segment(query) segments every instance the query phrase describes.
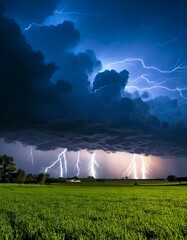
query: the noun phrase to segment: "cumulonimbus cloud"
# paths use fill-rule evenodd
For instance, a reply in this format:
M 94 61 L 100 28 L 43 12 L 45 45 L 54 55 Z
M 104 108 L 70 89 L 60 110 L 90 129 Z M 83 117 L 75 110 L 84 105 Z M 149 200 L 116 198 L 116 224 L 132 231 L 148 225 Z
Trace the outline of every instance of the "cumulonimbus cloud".
M 108 71 L 97 74 L 93 82 L 93 89 L 89 80 L 89 74 L 101 67 L 101 63 L 91 50 L 76 54 L 70 52 L 64 53 L 61 59 L 62 63 L 60 66 L 59 76 L 53 83 L 51 79 L 57 68 L 54 63 L 48 64 L 45 63 L 43 55 L 39 52 L 35 52 L 26 41 L 19 27 L 14 21 L 3 16 L 0 16 L 0 71 L 1 75 L 0 82 L 1 95 L 0 96 L 0 135 L 7 141 L 13 141 L 18 140 L 28 144 L 36 145 L 39 148 L 45 150 L 60 147 L 66 147 L 72 150 L 85 149 L 102 149 L 106 151 L 125 151 L 163 156 L 186 156 L 187 152 L 186 137 L 187 129 L 184 121 L 176 122 L 172 124 L 151 113 L 150 108 L 153 105 L 143 102 L 141 98 L 131 99 L 120 92 L 125 88 L 128 78 L 128 72 L 125 70 L 119 73 L 115 71 Z

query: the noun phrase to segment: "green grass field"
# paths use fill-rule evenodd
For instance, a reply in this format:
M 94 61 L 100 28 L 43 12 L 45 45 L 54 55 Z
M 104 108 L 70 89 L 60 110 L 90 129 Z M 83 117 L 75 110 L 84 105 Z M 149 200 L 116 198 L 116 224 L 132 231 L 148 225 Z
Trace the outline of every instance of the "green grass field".
M 44 186 L 40 185 L 13 185 L 0 184 L 0 240 L 32 240 L 83 239 L 110 240 L 120 239 L 134 240 L 139 239 L 167 239 L 172 240 L 183 239 L 187 239 L 187 186 L 183 185 L 179 186 L 149 186 L 139 185 L 137 186 L 125 184 L 123 187 L 121 183 L 111 183 L 86 183 L 85 186 L 81 183 L 64 184 Z

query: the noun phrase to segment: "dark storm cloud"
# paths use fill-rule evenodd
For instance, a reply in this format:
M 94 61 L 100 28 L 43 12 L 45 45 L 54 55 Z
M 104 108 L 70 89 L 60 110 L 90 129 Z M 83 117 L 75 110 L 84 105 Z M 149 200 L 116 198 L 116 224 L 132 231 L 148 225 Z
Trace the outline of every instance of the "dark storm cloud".
M 82 149 L 94 150 L 97 149 L 102 149 L 107 152 L 110 151 L 127 151 L 131 153 L 135 153 L 167 157 L 185 157 L 187 153 L 185 139 L 187 132 L 186 127 L 182 126 L 174 127 L 158 128 L 158 126 L 156 131 L 146 130 L 128 125 L 124 127 L 124 123 L 114 123 L 103 121 L 83 121 L 77 120 L 75 121 L 67 120 L 68 121 L 62 120 L 49 122 L 42 121 L 42 124 L 38 123 L 37 125 L 32 124 L 30 129 L 24 129 L 20 128 L 12 132 L 1 132 L 1 133 L 8 143 L 14 140 L 18 140 L 32 145 L 36 145 L 38 149 L 44 150 L 55 149 L 58 147 L 68 147 L 68 150 L 72 150 L 76 151 Z M 155 119 L 153 119 L 153 124 Z M 146 128 L 148 128 L 147 124 Z
M 75 28 L 73 23 L 69 21 L 64 21 L 63 23 L 56 26 L 50 25 L 52 26 L 45 26 L 32 28 L 28 31 L 25 32 L 25 35 L 31 45 L 34 49 L 38 51 L 38 50 L 42 51 L 45 55 L 45 57 L 48 61 L 50 60 L 57 61 L 64 51 L 66 51 L 76 46 L 80 39 L 79 31 Z
M 114 99 L 118 99 L 120 98 L 124 91 L 124 89 L 127 83 L 129 73 L 125 70 L 121 71 L 123 72 L 118 73 L 114 70 L 108 71 L 110 70 L 106 70 L 106 71 L 99 73 L 96 76 L 93 83 L 93 91 L 95 92 L 99 92 L 100 95 Z
M 184 120 L 180 123 L 169 124 L 157 116 L 150 112 L 150 108 L 148 104 L 143 102 L 141 98 L 131 99 L 120 95 L 121 91 L 126 85 L 128 78 L 128 72 L 125 70 L 119 73 L 115 71 L 107 71 L 103 73 L 98 73 L 95 78 L 92 91 L 88 75 L 101 68 L 101 62 L 98 61 L 93 51 L 89 50 L 77 54 L 68 52 L 64 53 L 58 60 L 58 70 L 55 74 L 56 67 L 52 64 L 44 64 L 44 57 L 41 53 L 33 51 L 26 41 L 20 30 L 19 26 L 12 20 L 2 16 L 0 18 L 0 74 L 1 72 L 0 85 L 1 92 L 0 99 L 0 134 L 7 141 L 19 140 L 25 143 L 35 145 L 40 149 L 46 150 L 61 147 L 66 147 L 72 150 L 83 149 L 102 149 L 106 151 L 125 151 L 165 156 L 185 156 L 187 153 L 187 148 L 185 139 L 187 130 Z M 50 82 L 53 73 L 57 81 Z M 114 87 L 108 93 L 111 83 Z M 181 105 L 181 109 L 185 109 L 185 107 Z M 103 93 L 100 89 L 104 89 Z
M 59 3 L 59 0 L 25 0 L 1 0 L 1 2 L 5 5 L 6 9 L 6 10 L 5 14 L 10 17 L 15 19 L 19 24 L 25 28 L 26 27 L 33 22 L 39 23 L 41 24 L 46 18 L 47 17 L 51 15 L 56 8 L 58 3 Z
M 79 30 L 77 30 L 72 22 L 68 21 L 64 21 L 63 23 L 56 26 L 45 26 L 33 28 L 25 32 L 26 37 L 32 47 L 36 50 L 42 51 L 45 57 L 45 61 L 54 61 L 58 67 L 58 68 L 52 79 L 52 82 L 55 82 L 59 79 L 63 79 L 71 84 L 73 92 L 79 95 L 87 93 L 89 85 L 88 73 L 89 74 L 93 73 L 93 71 L 100 70 L 101 66 L 101 62 L 97 59 L 93 50 L 88 49 L 84 52 L 80 52 L 76 54 L 73 52 L 74 48 L 79 42 L 80 38 Z
M 12 20 L 2 16 L 0 18 L 0 36 L 1 34 L 0 43 L 0 72 L 1 76 L 0 81 L 0 86 L 1 92 L 0 97 L 1 115 L 6 118 L 7 115 L 14 116 L 18 116 L 23 117 L 26 113 L 31 115 L 37 112 L 36 103 L 43 102 L 47 99 L 48 91 L 51 85 L 49 81 L 50 78 L 55 69 L 54 64 L 44 65 L 44 58 L 42 54 L 38 52 L 33 52 L 32 48 L 26 43 L 25 38 L 22 34 L 20 29 L 18 25 Z
M 163 121 L 170 122 L 168 123 L 174 124 L 177 122 L 181 123 L 183 122 L 187 122 L 187 101 L 183 99 L 184 100 L 172 99 L 168 98 L 170 97 L 165 96 L 161 96 L 154 99 L 149 100 L 147 103 L 149 105 L 151 114 Z
M 91 50 L 86 50 L 85 52 L 81 52 L 76 54 L 68 52 L 63 54 L 57 61 L 56 63 L 59 67 L 52 79 L 53 82 L 56 82 L 56 80 L 61 78 L 69 82 L 72 86 L 72 90 L 75 95 L 83 95 L 88 94 L 88 91 L 90 83 L 89 79 L 88 74 L 92 74 L 94 71 L 98 71 L 101 67 L 101 63 L 96 57 L 93 51 Z

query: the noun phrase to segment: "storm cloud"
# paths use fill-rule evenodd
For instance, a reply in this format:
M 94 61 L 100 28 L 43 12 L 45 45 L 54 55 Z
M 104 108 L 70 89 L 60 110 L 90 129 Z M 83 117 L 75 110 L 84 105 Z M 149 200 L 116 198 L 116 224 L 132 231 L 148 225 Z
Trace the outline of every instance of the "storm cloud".
M 42 51 L 45 55 L 45 57 L 47 61 L 52 61 L 50 60 L 56 61 L 59 59 L 63 52 L 68 50 L 76 46 L 80 40 L 80 36 L 79 31 L 75 28 L 73 23 L 69 21 L 64 21 L 63 23 L 59 24 L 56 26 L 52 25 L 48 26 L 44 26 L 32 28 L 28 31 L 25 32 L 25 35 L 29 42 L 36 51 Z
M 106 151 L 127 151 L 133 153 L 142 153 L 149 155 L 178 157 L 187 155 L 187 144 L 185 140 L 187 134 L 185 100 L 181 102 L 171 99 L 155 99 L 145 102 L 138 96 L 134 98 L 125 91 L 130 73 L 126 70 L 120 71 L 110 70 L 102 71 L 102 65 L 93 50 L 72 51 L 81 39 L 79 33 L 72 22 L 67 21 L 56 26 L 46 26 L 31 30 L 26 34 L 27 40 L 21 31 L 19 25 L 13 20 L 1 15 L 0 20 L 0 75 L 0 87 L 1 91 L 0 100 L 0 136 L 9 142 L 18 140 L 26 144 L 34 145 L 38 148 L 44 150 L 66 147 L 70 150 L 89 149 L 89 150 L 102 149 Z M 48 5 L 50 11 L 44 11 L 45 16 L 56 6 L 54 1 L 54 6 Z M 170 120 L 170 115 L 178 113 L 180 111 L 181 115 Z M 168 110 L 164 112 L 165 106 L 169 106 Z M 50 61 L 54 63 L 45 63 Z M 55 58 L 60 53 L 59 57 Z
M 0 84 L 1 93 L 0 95 L 1 115 L 1 119 L 6 119 L 6 116 L 13 118 L 13 116 L 20 116 L 20 118 L 28 115 L 32 115 L 38 111 L 36 108 L 36 103 L 42 102 L 44 103 L 47 98 L 49 88 L 51 84 L 49 80 L 56 68 L 54 64 L 44 64 L 44 59 L 43 55 L 39 52 L 34 52 L 30 46 L 27 43 L 18 25 L 14 21 L 3 16 L 0 16 L 0 32 L 1 36 L 0 43 L 0 49 L 1 53 L 0 58 L 0 71 L 1 75 Z M 41 104 L 37 104 L 38 107 Z

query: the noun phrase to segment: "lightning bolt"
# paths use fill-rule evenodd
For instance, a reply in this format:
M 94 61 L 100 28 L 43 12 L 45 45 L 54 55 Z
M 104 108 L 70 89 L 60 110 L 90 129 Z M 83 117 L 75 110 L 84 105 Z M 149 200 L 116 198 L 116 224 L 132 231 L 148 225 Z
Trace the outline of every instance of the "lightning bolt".
M 35 22 L 30 24 L 30 25 L 23 30 L 27 31 L 30 30 L 33 26 L 42 27 L 42 26 L 57 25 L 61 23 L 65 20 L 67 20 L 71 21 L 75 23 L 82 17 L 92 17 L 103 16 L 98 14 L 92 13 L 83 12 L 75 11 L 67 11 L 69 3 L 69 1 L 68 1 L 63 4 L 64 6 L 63 8 L 59 10 L 57 8 L 50 17 L 49 15 L 42 24 L 36 23 Z
M 171 84 L 172 79 L 177 79 L 170 76 L 175 74 L 180 73 L 184 75 L 179 79 L 186 79 L 185 74 L 186 76 L 187 70 L 187 65 L 185 65 L 185 62 L 180 63 L 180 59 L 178 59 L 175 65 L 170 69 L 165 70 L 157 67 L 153 66 L 146 65 L 143 59 L 139 58 L 127 58 L 119 61 L 115 61 L 104 65 L 104 69 L 110 68 L 108 69 L 115 68 L 115 66 L 126 65 L 127 69 L 129 64 L 130 64 L 134 66 L 138 75 L 135 79 L 129 79 L 129 81 L 125 89 L 128 91 L 141 91 L 139 92 L 146 91 L 150 91 L 155 89 L 159 89 L 166 90 L 166 91 L 179 94 L 180 97 L 184 99 L 187 98 L 187 96 L 185 96 L 184 92 L 187 91 L 187 87 L 185 86 L 182 87 L 178 85 L 173 87 L 172 88 L 167 86 L 168 83 Z M 142 69 L 146 72 L 140 75 L 139 73 L 139 69 L 137 64 L 140 64 Z M 139 87 L 140 83 L 142 86 L 142 81 L 143 81 L 148 85 L 144 87 Z M 154 76 L 155 80 L 149 79 L 153 77 L 151 76 Z M 131 85 L 134 81 L 136 84 Z M 160 79 L 160 75 L 162 76 Z M 165 77 L 168 76 L 169 74 L 169 77 Z
M 77 171 L 76 177 L 77 176 L 78 177 L 80 173 L 80 152 L 79 150 L 76 163 L 75 168 Z
M 86 16 L 88 17 L 93 16 L 101 16 L 97 14 L 93 14 L 81 12 L 73 11 L 65 11 L 68 7 L 69 2 L 66 2 L 64 7 L 60 10 L 55 10 L 54 12 L 55 14 L 70 15 Z
M 142 155 L 140 155 L 142 168 L 141 170 L 142 172 L 142 179 L 146 179 L 148 174 L 149 174 L 150 169 L 147 163 Z
M 95 14 L 86 13 L 73 11 L 65 12 L 64 11 L 64 7 L 63 10 L 60 11 L 56 10 L 55 9 L 55 13 L 60 14 L 67 15 L 71 15 L 86 16 L 88 17 L 93 16 L 99 16 Z
M 141 75 L 136 78 L 132 80 L 131 81 L 131 82 L 135 82 L 139 80 L 143 80 L 149 84 L 153 84 L 158 85 L 165 83 L 167 80 L 168 79 L 162 80 L 163 79 L 159 80 L 156 80 L 160 82 L 155 82 L 155 80 L 151 80 L 147 77 L 149 77 L 149 75 L 143 74 Z
M 134 86 L 128 85 L 127 87 L 126 85 L 126 90 L 134 89 L 135 90 L 140 91 L 144 92 L 142 91 L 147 91 L 155 89 L 163 89 L 171 92 L 175 92 L 180 93 L 178 94 L 182 97 L 180 98 L 186 99 L 187 97 L 187 96 L 184 96 L 183 93 L 185 91 L 187 91 L 187 90 L 186 86 L 185 88 L 181 88 L 177 87 L 173 89 L 169 88 L 165 86 L 159 85 L 155 85 L 150 87 L 140 88 L 136 86 Z
M 126 63 L 138 62 L 141 63 L 141 64 L 144 69 L 157 71 L 157 72 L 165 74 L 169 74 L 175 72 L 182 72 L 187 71 L 187 66 L 183 64 L 185 63 L 184 62 L 180 64 L 178 64 L 170 70 L 163 70 L 157 67 L 151 66 L 146 65 L 144 61 L 142 60 L 144 59 L 138 58 L 126 58 L 128 59 L 124 59 L 119 61 L 112 62 L 108 64 L 105 65 L 106 70 L 108 67 L 111 68 L 111 66 L 120 65 L 124 65 Z
M 65 176 L 63 175 L 67 176 L 67 161 L 65 153 L 66 153 L 67 149 L 64 149 L 58 156 L 57 160 L 50 165 L 50 166 L 46 168 L 44 172 L 47 173 L 49 169 L 50 169 L 56 165 L 58 162 L 59 164 L 60 173 L 60 177 L 61 177 Z M 64 164 L 64 168 L 63 170 L 63 166 Z
M 143 156 L 141 155 L 133 154 L 133 157 L 131 162 L 129 166 L 126 171 L 122 174 L 123 177 L 127 175 L 131 175 L 131 174 L 133 175 L 133 179 L 138 179 L 137 172 L 138 172 L 137 165 L 137 158 L 140 159 L 141 159 L 141 171 L 142 179 L 146 179 L 148 174 L 149 174 L 150 169 L 147 162 L 145 160 Z
M 67 9 L 69 2 L 68 0 L 64 5 L 64 6 L 60 11 L 56 10 L 53 12 L 59 14 L 65 13 L 63 12 Z
M 94 177 L 95 179 L 97 177 L 97 173 L 96 168 L 99 169 L 100 167 L 95 158 L 96 151 L 94 151 L 94 152 L 91 156 L 91 158 L 89 166 L 89 175 Z
M 34 163 L 33 150 L 32 146 L 31 146 L 29 155 L 28 160 L 31 161 L 32 165 L 32 167 L 34 167 Z
M 133 178 L 135 179 L 139 178 L 137 177 L 137 173 L 136 158 L 136 154 L 133 154 L 133 158 L 131 163 L 127 169 L 123 174 L 123 176 L 129 175 L 133 174 Z
M 31 24 L 23 30 L 27 31 L 30 30 L 33 26 L 42 27 L 43 25 L 44 24 L 32 23 Z
M 44 23 L 40 24 L 36 23 L 31 23 L 31 24 L 23 30 L 27 31 L 29 30 L 34 26 L 41 27 L 45 25 Z M 54 13 L 58 13 L 59 14 L 63 13 L 66 8 L 67 8 L 68 2 L 66 2 L 64 7 L 61 11 L 55 10 Z
M 134 154 L 132 162 L 133 163 L 133 167 L 134 179 L 137 179 L 137 172 L 136 159 L 136 154 Z

